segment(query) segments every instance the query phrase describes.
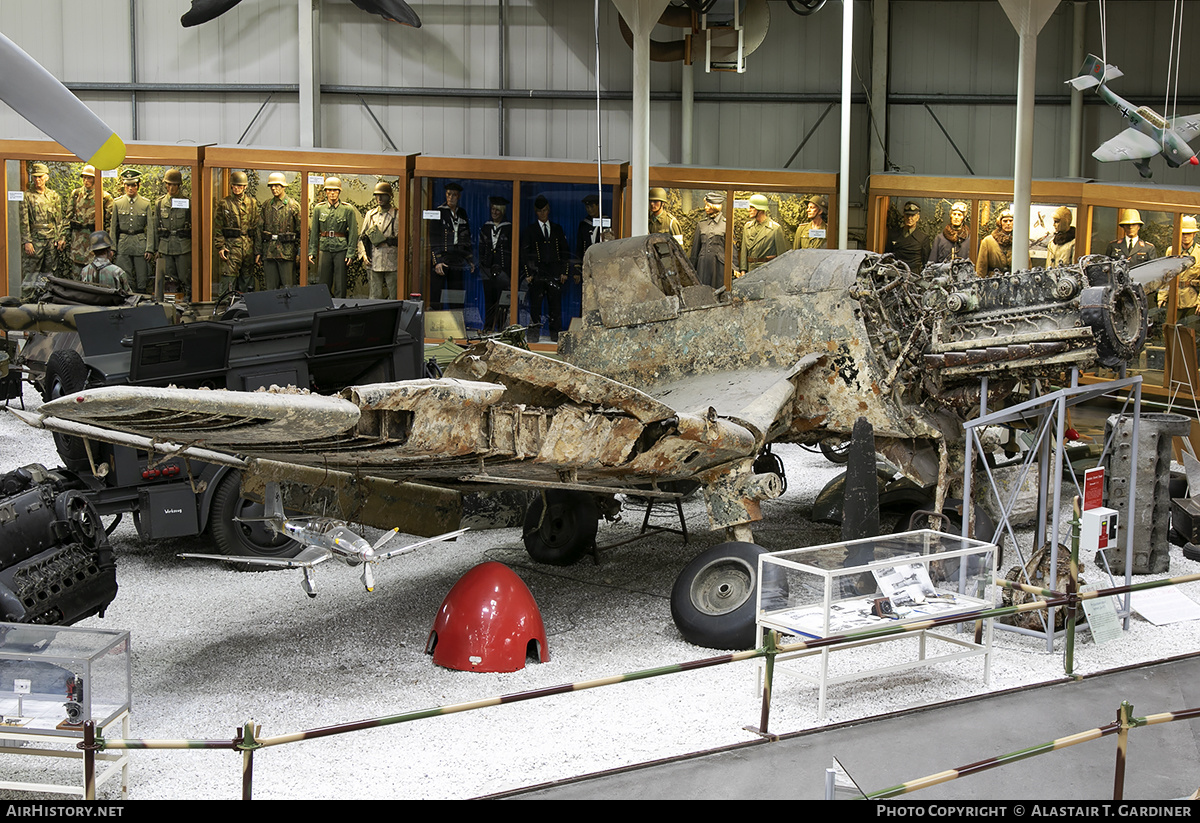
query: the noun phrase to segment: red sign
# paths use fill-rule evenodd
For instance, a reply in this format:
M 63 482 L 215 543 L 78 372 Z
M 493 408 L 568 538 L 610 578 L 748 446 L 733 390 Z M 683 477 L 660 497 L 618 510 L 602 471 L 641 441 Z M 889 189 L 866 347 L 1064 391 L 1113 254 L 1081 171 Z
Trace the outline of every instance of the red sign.
M 1102 466 L 1085 471 L 1083 510 L 1098 508 L 1103 506 L 1103 498 L 1105 470 Z

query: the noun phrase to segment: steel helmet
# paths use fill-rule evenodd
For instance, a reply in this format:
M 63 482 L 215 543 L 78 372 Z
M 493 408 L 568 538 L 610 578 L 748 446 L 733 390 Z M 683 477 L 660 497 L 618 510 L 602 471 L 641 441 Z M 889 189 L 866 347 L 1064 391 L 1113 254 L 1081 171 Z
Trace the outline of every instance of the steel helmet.
M 375 195 L 383 195 L 390 198 L 393 194 L 392 189 L 389 183 L 381 180 L 375 185 L 373 193 Z
M 528 655 L 533 654 L 539 662 L 548 662 L 549 658 L 543 621 L 533 596 L 522 580 L 504 564 L 492 561 L 475 566 L 456 582 L 442 603 L 427 641 L 426 650 L 436 664 L 455 670 L 489 672 L 512 672 L 524 668 Z
M 667 202 L 667 193 L 665 189 L 660 187 L 650 188 L 648 200 L 653 201 L 658 201 Z
M 93 165 L 87 164 L 82 168 L 80 173 L 80 177 L 90 177 L 94 179 L 95 175 L 95 169 Z
M 230 175 L 230 185 L 241 185 L 243 186 L 248 185 L 248 177 L 246 173 L 242 171 L 233 171 Z
M 336 190 L 341 191 L 341 186 L 340 179 L 336 176 L 325 178 L 324 187 L 325 190 Z
M 764 194 L 755 194 L 750 197 L 748 203 L 749 207 L 753 208 L 760 211 L 769 211 L 769 200 Z
M 112 248 L 112 241 L 111 237 L 107 231 L 101 230 L 92 233 L 89 237 L 89 249 L 92 253 Z
M 1181 233 L 1196 233 L 1198 226 L 1196 218 L 1191 215 L 1183 215 L 1181 223 Z
M 286 178 L 284 174 L 280 172 L 273 172 L 268 177 L 267 184 L 268 186 L 277 185 L 286 186 L 287 184 Z
M 175 168 L 170 168 L 165 173 L 163 179 L 165 184 L 182 185 L 183 179 L 181 172 Z

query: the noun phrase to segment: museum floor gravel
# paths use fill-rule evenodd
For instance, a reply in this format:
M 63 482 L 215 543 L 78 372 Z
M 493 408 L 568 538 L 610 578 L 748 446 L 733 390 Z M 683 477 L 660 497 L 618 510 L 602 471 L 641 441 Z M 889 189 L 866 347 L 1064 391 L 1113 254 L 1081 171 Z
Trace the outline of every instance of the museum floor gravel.
M 437 707 L 703 658 L 717 654 L 684 642 L 671 622 L 669 593 L 677 573 L 699 550 L 723 539 L 708 530 L 701 498 L 685 505 L 692 536 L 689 546 L 674 534 L 663 534 L 613 548 L 598 566 L 589 559 L 569 568 L 540 567 L 528 559 L 516 529 L 471 532 L 454 544 L 429 547 L 380 566 L 375 593 L 365 593 L 354 570 L 326 565 L 318 571 L 319 596 L 311 600 L 300 590 L 298 571 L 237 572 L 221 564 L 179 560 L 178 551 L 212 551 L 206 538 L 152 542 L 140 541 L 127 517 L 114 533 L 120 592 L 105 616 L 82 624 L 131 631 L 133 660 L 132 736 L 149 739 L 231 739 L 248 720 L 260 725 L 264 737 Z M 254 759 L 255 798 L 467 798 L 750 740 L 760 712 L 756 662 L 744 662 L 259 750 Z M 464 572 L 488 559 L 507 563 L 527 583 L 539 604 L 547 629 L 550 660 L 511 674 L 466 673 L 439 668 L 424 652 L 426 639 L 444 595 Z M 868 717 L 920 703 L 948 701 L 986 692 L 977 658 L 831 688 L 827 724 Z M 241 756 L 228 751 L 162 750 L 133 752 L 131 799 L 238 798 L 241 790 Z M 836 531 L 805 519 L 814 496 L 839 469 L 811 452 L 789 446 L 778 451 L 788 470 L 789 492 L 766 505 L 756 541 L 775 550 L 836 541 Z M 1098 647 L 1086 638 L 1075 650 L 1075 667 L 1081 675 L 1200 650 L 1200 622 L 1155 627 L 1135 615 L 1130 631 L 1119 640 Z M 998 631 L 992 666 L 991 691 L 1062 678 L 1062 646 L 1048 654 L 1044 642 Z M 0 472 L 32 462 L 58 465 L 51 436 L 0 415 Z M 782 733 L 816 727 L 816 689 L 788 677 L 775 682 L 771 731 Z M 71 766 L 5 755 L 0 770 L 9 780 L 67 780 Z M 613 543 L 636 532 L 641 515 L 601 527 L 600 543 Z M 1173 546 L 1171 575 L 1200 572 Z M 1113 706 L 1098 707 L 1097 725 L 1111 718 Z M 891 652 L 886 645 L 869 652 L 875 664 Z M 1200 600 L 1200 584 L 1185 584 L 1180 590 Z M 38 396 L 27 386 L 25 405 L 36 408 Z M 31 799 L 30 793 L 1 792 L 5 799 Z M 1139 713 L 1185 708 L 1137 706 Z M 100 796 L 120 796 L 110 784 Z

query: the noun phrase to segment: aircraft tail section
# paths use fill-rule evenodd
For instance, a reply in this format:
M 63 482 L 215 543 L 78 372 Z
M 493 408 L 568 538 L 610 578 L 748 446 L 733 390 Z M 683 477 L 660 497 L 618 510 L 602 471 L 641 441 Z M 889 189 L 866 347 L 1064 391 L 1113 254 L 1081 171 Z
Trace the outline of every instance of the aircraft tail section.
M 1115 65 L 1104 64 L 1102 60 L 1093 54 L 1089 54 L 1076 77 L 1066 81 L 1078 90 L 1083 91 L 1105 83 L 1124 75 Z

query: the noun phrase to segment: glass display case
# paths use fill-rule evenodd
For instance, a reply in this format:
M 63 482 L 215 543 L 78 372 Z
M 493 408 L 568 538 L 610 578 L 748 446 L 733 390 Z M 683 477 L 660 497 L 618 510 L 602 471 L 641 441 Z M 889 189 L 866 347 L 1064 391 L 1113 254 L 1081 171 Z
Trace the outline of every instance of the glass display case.
M 107 727 L 119 724 L 120 736 L 128 738 L 131 701 L 131 661 L 129 632 L 26 624 L 0 623 L 0 755 L 14 756 L 82 759 L 83 753 L 73 745 L 83 738 L 83 723 L 93 721 L 99 736 Z M 0 787 L 30 791 L 44 791 L 85 796 L 82 767 L 71 784 L 32 783 L 19 781 L 20 767 L 6 768 Z M 120 776 L 123 796 L 127 792 L 129 757 L 128 750 L 97 752 L 97 785 Z
M 760 557 L 757 622 L 761 633 L 772 628 L 782 634 L 781 643 L 847 635 L 852 642 L 778 655 L 774 672 L 785 672 L 817 685 L 819 716 L 825 718 L 828 686 L 903 671 L 932 663 L 984 656 L 983 679 L 989 682 L 992 627 L 989 617 L 975 635 L 955 625 L 904 630 L 930 619 L 964 614 L 993 606 L 996 591 L 989 585 L 995 574 L 997 548 L 992 544 L 929 530 L 916 531 L 766 554 Z M 883 643 L 895 644 L 888 655 L 856 655 L 844 665 L 831 665 L 831 655 Z M 852 640 L 854 635 L 880 627 L 897 631 L 886 636 Z M 897 652 L 898 644 L 908 644 L 907 655 Z M 932 653 L 929 641 L 938 641 L 940 650 Z M 882 661 L 911 658 L 887 665 Z

